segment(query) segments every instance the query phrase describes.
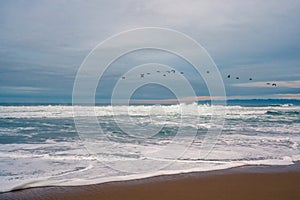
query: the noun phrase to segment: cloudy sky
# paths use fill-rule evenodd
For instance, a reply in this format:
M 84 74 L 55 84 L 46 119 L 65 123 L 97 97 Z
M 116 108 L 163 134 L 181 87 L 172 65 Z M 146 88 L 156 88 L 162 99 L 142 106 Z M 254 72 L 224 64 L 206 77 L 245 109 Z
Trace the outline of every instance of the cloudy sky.
M 188 35 L 196 40 L 207 50 L 219 69 L 224 81 L 226 92 L 229 98 L 300 98 L 300 1 L 296 0 L 261 1 L 257 0 L 245 1 L 233 0 L 224 2 L 207 0 L 200 1 L 158 0 L 147 1 L 141 0 L 92 1 L 76 0 L 72 1 L 2 0 L 0 8 L 0 102 L 71 102 L 73 85 L 77 71 L 87 54 L 98 44 L 113 35 L 129 29 L 145 27 L 162 27 L 176 30 Z M 111 74 L 107 73 L 108 78 L 104 79 L 105 84 L 99 88 L 100 92 L 98 98 L 109 98 L 109 92 L 120 75 L 111 70 Z M 190 80 L 198 96 L 208 96 L 201 81 L 191 76 Z M 151 55 L 164 54 L 157 52 L 140 52 L 134 56 L 139 58 L 140 63 L 151 62 Z M 142 89 L 152 91 L 158 96 L 166 98 L 174 98 L 164 89 L 150 86 Z M 119 65 L 133 65 L 134 61 L 129 57 L 118 61 Z M 184 67 L 184 61 L 174 58 L 170 64 Z M 267 82 L 277 82 L 277 87 L 267 86 Z M 226 78 L 229 73 L 233 77 L 240 76 L 239 80 Z M 190 71 L 186 68 L 187 77 Z M 249 76 L 254 79 L 249 82 Z M 141 95 L 145 99 L 150 97 Z

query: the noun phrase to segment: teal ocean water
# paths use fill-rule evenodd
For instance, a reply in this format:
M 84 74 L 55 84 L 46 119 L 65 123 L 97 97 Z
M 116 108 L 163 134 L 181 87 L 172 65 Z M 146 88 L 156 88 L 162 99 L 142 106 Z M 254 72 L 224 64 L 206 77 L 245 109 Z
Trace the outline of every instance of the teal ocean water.
M 194 171 L 207 171 L 251 164 L 256 165 L 266 164 L 271 165 L 289 165 L 300 159 L 300 101 L 294 100 L 230 100 L 227 106 L 211 106 L 208 101 L 190 105 L 139 105 L 121 106 L 98 105 L 93 109 L 101 131 L 93 128 L 86 111 L 91 108 L 87 106 L 76 106 L 76 113 L 71 105 L 11 104 L 1 104 L 0 109 L 0 192 L 27 187 L 51 185 L 76 185 L 97 183 L 115 180 L 121 180 L 165 174 Z M 74 117 L 81 120 L 86 120 L 85 133 L 78 134 L 78 128 L 75 124 Z M 218 115 L 225 112 L 223 124 L 212 120 L 212 115 Z M 223 131 L 211 137 L 209 130 L 215 128 Z M 182 117 L 183 110 L 185 119 Z M 204 157 L 201 153 L 206 152 Z

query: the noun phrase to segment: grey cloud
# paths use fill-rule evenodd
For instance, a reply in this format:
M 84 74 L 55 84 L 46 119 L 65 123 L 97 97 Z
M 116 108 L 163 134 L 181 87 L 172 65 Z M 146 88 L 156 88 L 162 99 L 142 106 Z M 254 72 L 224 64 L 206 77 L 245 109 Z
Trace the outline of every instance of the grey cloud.
M 127 29 L 148 26 L 158 26 L 175 29 L 193 37 L 207 49 L 224 75 L 228 73 L 235 73 L 245 77 L 255 75 L 258 81 L 273 80 L 286 81 L 299 79 L 300 59 L 300 2 L 296 0 L 262 1 L 257 0 L 247 1 L 232 0 L 228 1 L 190 1 L 168 0 L 139 1 L 135 0 L 124 1 L 120 0 L 114 1 L 88 1 L 78 0 L 76 1 L 5 1 L 1 3 L 0 12 L 0 80 L 1 86 L 32 87 L 44 82 L 47 87 L 57 90 L 64 90 L 69 94 L 71 90 L 76 71 L 87 54 L 93 48 L 100 42 L 112 35 Z M 254 91 L 242 91 L 230 87 L 230 82 L 226 83 L 230 94 L 246 94 Z

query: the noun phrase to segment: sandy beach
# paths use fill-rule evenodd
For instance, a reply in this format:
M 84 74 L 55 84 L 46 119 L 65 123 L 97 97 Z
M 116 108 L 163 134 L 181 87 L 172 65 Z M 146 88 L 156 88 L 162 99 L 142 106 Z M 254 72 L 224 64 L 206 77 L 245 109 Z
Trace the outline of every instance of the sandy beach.
M 125 200 L 140 199 L 148 200 L 181 199 L 197 200 L 202 199 L 219 200 L 226 199 L 230 200 L 262 199 L 268 199 L 272 200 L 281 199 L 287 200 L 300 199 L 300 173 L 299 169 L 293 169 L 286 167 L 243 167 L 231 169 L 209 172 L 205 172 L 160 176 L 143 179 L 118 182 L 114 182 L 83 186 L 61 187 L 52 187 L 34 188 L 5 193 L 0 195 L 0 199 L 79 199 L 83 199 L 94 200 L 99 199 L 110 200 L 121 199 Z

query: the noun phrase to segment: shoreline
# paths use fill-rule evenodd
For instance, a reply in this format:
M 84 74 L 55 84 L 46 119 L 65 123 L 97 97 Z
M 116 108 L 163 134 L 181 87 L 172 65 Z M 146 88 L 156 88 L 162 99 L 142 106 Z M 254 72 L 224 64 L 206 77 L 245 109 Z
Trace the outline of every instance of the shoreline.
M 267 199 L 300 199 L 300 161 L 294 164 L 281 166 L 248 166 L 236 167 L 228 169 L 202 172 L 195 172 L 167 175 L 162 175 L 146 178 L 122 181 L 115 181 L 90 185 L 70 186 L 51 186 L 31 188 L 13 191 L 0 194 L 0 199 L 86 199 L 90 200 L 97 199 L 181 199 Z

